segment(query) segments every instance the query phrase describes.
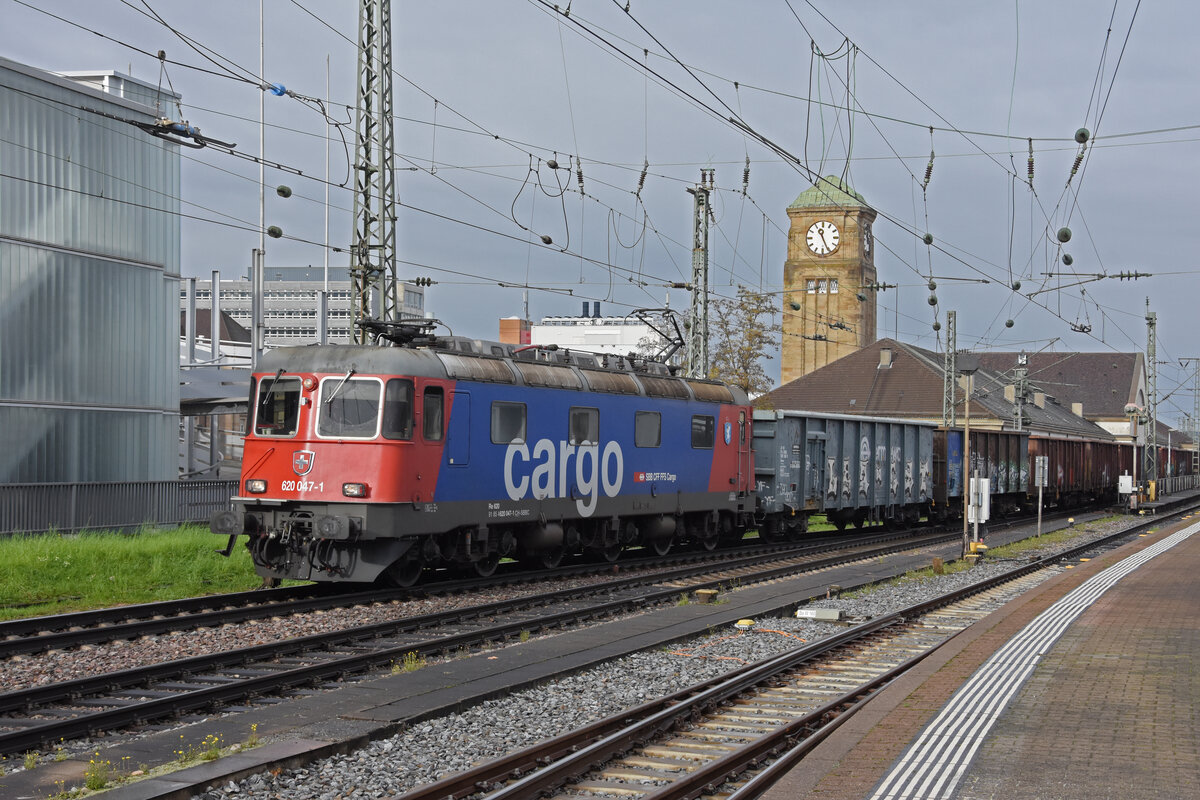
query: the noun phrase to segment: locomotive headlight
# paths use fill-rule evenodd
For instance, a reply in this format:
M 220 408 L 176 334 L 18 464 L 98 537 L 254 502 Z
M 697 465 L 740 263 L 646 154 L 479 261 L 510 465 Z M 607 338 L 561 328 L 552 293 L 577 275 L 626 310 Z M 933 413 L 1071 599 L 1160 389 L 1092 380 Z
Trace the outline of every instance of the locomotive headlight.
M 367 485 L 363 483 L 344 483 L 342 489 L 344 497 L 367 497 Z
M 247 492 L 253 494 L 258 494 L 265 493 L 267 489 L 267 481 L 263 479 L 250 479 L 246 481 L 245 486 Z

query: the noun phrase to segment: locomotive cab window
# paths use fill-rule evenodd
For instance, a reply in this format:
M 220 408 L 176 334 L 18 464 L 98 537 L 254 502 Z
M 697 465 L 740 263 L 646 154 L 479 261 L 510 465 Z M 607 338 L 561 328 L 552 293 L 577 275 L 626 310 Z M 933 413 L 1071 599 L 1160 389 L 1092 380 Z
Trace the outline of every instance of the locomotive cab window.
M 661 443 L 661 414 L 657 412 L 636 412 L 635 419 L 635 447 L 659 447 Z
M 424 390 L 422 412 L 422 436 L 427 441 L 441 441 L 444 435 L 444 390 L 440 387 L 428 387 Z
M 348 376 L 322 378 L 319 391 L 317 436 L 328 438 L 375 438 L 378 432 L 382 383 L 379 379 L 352 379 Z
M 387 439 L 408 441 L 412 439 L 413 427 L 413 402 L 414 390 L 412 381 L 401 379 L 390 379 L 386 385 L 383 409 L 382 434 Z
M 526 438 L 526 406 L 522 403 L 497 401 L 492 403 L 491 412 L 491 442 L 498 444 L 508 444 L 514 442 L 524 442 Z
M 571 407 L 569 418 L 569 444 L 574 445 L 589 444 L 594 445 L 599 443 L 598 429 L 599 425 L 599 414 L 598 409 L 593 408 Z
M 282 437 L 291 437 L 297 434 L 301 392 L 301 384 L 299 378 L 267 377 L 259 382 L 258 397 L 255 410 L 254 433 L 259 436 Z
M 693 415 L 692 420 L 692 447 L 699 449 L 712 449 L 715 441 L 715 424 L 714 417 L 703 415 Z

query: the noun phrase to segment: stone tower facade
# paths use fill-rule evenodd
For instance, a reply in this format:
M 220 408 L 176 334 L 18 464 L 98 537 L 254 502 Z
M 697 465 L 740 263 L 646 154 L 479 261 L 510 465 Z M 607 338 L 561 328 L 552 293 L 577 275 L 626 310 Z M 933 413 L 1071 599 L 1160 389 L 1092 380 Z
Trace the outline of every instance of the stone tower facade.
M 787 208 L 790 224 L 783 287 L 783 330 L 781 360 L 781 384 L 785 384 L 874 342 L 877 334 L 875 285 L 874 247 L 872 224 L 878 215 L 848 184 L 834 176 L 827 176 L 802 194 Z

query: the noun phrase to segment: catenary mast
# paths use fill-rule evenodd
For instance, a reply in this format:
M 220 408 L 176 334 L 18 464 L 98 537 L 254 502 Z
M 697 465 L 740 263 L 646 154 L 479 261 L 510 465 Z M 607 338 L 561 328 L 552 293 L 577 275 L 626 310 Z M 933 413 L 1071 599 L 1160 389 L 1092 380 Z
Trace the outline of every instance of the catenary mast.
M 358 69 L 354 171 L 354 226 L 351 250 L 352 315 L 356 321 L 373 317 L 384 320 L 396 319 L 398 312 L 396 272 L 396 232 L 390 0 L 360 0 Z M 356 341 L 365 344 L 367 333 L 360 328 L 354 335 Z

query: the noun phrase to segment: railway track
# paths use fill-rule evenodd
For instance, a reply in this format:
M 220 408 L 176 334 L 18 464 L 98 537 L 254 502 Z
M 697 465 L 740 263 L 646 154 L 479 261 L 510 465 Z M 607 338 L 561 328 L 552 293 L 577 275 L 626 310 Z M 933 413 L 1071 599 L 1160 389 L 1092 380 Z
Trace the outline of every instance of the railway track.
M 547 571 L 530 572 L 517 569 L 491 579 L 448 580 L 416 590 L 373 587 L 350 592 L 333 591 L 329 585 L 308 585 L 207 596 L 0 622 L 0 659 L 16 656 L 207 627 L 212 628 L 249 621 L 368 604 L 374 604 L 502 586 L 574 577 L 613 574 L 612 564 L 578 564 Z M 731 559 L 773 559 L 782 555 L 834 551 L 848 547 L 903 540 L 914 532 L 876 533 L 851 539 L 844 536 L 823 538 L 797 544 L 757 544 L 717 553 L 680 551 L 672 555 L 636 558 L 620 562 L 625 571 L 647 571 L 677 566 L 710 569 L 712 564 Z
M 522 636 L 529 632 L 573 625 L 676 601 L 681 593 L 739 583 L 746 584 L 878 557 L 886 553 L 929 546 L 958 538 L 956 533 L 941 533 L 846 549 L 834 555 L 807 553 L 756 555 L 721 564 L 695 564 L 660 573 L 622 578 L 596 585 L 536 595 L 447 612 L 386 622 L 196 657 L 0 694 L 0 753 L 18 753 L 85 736 L 178 715 L 217 705 L 319 683 L 414 658 L 424 659 Z
M 857 625 L 840 634 L 691 687 L 571 733 L 401 795 L 401 800 L 442 800 L 484 795 L 485 800 L 514 800 L 538 796 L 558 799 L 618 796 L 632 800 L 690 800 L 697 797 L 742 800 L 755 799 L 881 689 L 962 630 L 1026 590 L 1043 568 L 1140 532 L 1135 528 L 1080 546 L 909 608 Z
M 367 604 L 374 604 L 555 579 L 612 574 L 614 564 L 582 563 L 546 570 L 528 571 L 515 563 L 492 578 L 448 579 L 410 589 L 371 588 L 345 592 L 332 585 L 309 585 L 256 590 L 5 621 L 0 622 L 0 659 L 206 627 L 211 628 L 251 621 Z M 692 565 L 707 569 L 714 563 L 732 559 L 775 558 L 792 553 L 830 552 L 851 547 L 903 540 L 913 536 L 929 535 L 929 528 L 890 532 L 879 529 L 851 537 L 844 534 L 808 538 L 787 544 L 758 542 L 716 552 L 677 550 L 666 556 L 649 555 L 623 559 L 615 566 L 626 571 L 645 571 Z M 1047 522 L 1066 514 L 1045 516 Z M 1024 519 L 1015 519 L 1003 524 L 1020 524 Z

